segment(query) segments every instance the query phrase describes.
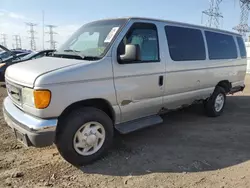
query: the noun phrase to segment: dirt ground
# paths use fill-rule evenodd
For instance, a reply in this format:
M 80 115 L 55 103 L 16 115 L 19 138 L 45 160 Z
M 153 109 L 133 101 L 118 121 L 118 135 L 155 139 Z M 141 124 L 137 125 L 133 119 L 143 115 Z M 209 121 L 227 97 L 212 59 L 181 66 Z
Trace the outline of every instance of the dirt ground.
M 0 111 L 0 187 L 80 187 L 84 188 L 93 187 L 150 187 L 165 188 L 176 187 L 180 188 L 195 187 L 217 188 L 230 187 L 245 188 L 250 187 L 250 74 L 246 79 L 246 83 L 247 87 L 244 93 L 239 93 L 233 96 L 228 96 L 225 110 L 223 116 L 216 118 L 209 118 L 204 115 L 202 105 L 195 105 L 191 107 L 164 115 L 164 123 L 150 128 L 127 135 L 117 137 L 113 148 L 107 156 L 93 164 L 78 169 L 65 162 L 58 153 L 54 146 L 40 149 L 26 147 L 16 141 L 10 129 L 6 125 Z M 3 99 L 6 95 L 4 87 L 0 89 L 1 105 Z

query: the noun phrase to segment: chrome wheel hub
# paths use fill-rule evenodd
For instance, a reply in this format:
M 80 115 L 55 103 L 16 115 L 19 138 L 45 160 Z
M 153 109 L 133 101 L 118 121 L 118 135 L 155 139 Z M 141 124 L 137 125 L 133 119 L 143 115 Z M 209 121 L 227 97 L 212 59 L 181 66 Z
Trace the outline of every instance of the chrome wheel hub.
M 215 101 L 215 105 L 214 103 L 215 110 L 216 112 L 220 112 L 222 109 L 224 105 L 225 99 L 224 95 L 220 93 L 216 98 Z
M 91 155 L 97 152 L 102 146 L 105 140 L 105 130 L 103 126 L 98 122 L 90 122 L 86 123 L 79 128 L 75 134 L 73 142 L 73 145 L 76 152 L 81 155 L 86 156 Z
M 89 146 L 95 146 L 93 145 L 97 142 L 97 138 L 96 135 L 92 134 L 88 136 L 86 140 L 86 141 Z

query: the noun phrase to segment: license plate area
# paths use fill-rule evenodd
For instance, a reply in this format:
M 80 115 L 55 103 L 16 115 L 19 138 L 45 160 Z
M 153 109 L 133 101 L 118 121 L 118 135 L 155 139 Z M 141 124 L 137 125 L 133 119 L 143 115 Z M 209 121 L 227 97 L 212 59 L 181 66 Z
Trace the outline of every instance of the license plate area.
M 25 145 L 28 146 L 27 137 L 28 136 L 24 134 L 15 129 L 14 130 L 15 138 L 20 142 Z

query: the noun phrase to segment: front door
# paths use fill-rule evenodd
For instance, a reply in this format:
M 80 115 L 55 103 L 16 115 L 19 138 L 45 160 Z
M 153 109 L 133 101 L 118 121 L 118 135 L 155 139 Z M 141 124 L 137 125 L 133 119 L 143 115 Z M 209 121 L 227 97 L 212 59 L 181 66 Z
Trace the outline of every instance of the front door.
M 116 46 L 115 51 L 112 56 L 113 58 L 114 78 L 115 90 L 116 88 L 117 101 L 121 110 L 121 122 L 124 122 L 156 114 L 161 110 L 163 103 L 164 84 L 165 62 L 160 60 L 158 29 L 154 23 L 135 22 L 129 24 L 127 27 L 127 33 L 125 30 L 122 38 L 121 36 Z M 116 57 L 125 53 L 124 49 L 126 44 L 135 44 L 139 45 L 141 53 L 141 61 L 121 63 L 120 65 Z

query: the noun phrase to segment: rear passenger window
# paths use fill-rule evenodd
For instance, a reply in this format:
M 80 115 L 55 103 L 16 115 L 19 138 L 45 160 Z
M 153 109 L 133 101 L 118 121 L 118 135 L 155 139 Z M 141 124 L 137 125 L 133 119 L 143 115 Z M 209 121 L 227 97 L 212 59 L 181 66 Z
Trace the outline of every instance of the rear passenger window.
M 201 30 L 196 29 L 179 27 L 173 26 L 166 26 L 165 29 L 166 34 L 168 42 L 169 50 L 172 60 L 177 61 L 187 61 L 200 60 L 204 60 L 206 59 L 206 55 L 204 42 L 203 37 Z
M 243 40 L 242 37 L 237 37 L 238 47 L 239 45 L 240 54 L 242 58 L 246 58 L 246 48 Z
M 237 50 L 235 42 L 233 36 L 224 34 L 207 31 L 205 31 L 206 38 L 207 42 L 209 55 L 209 59 L 213 60 L 222 59 L 236 59 L 237 57 Z

